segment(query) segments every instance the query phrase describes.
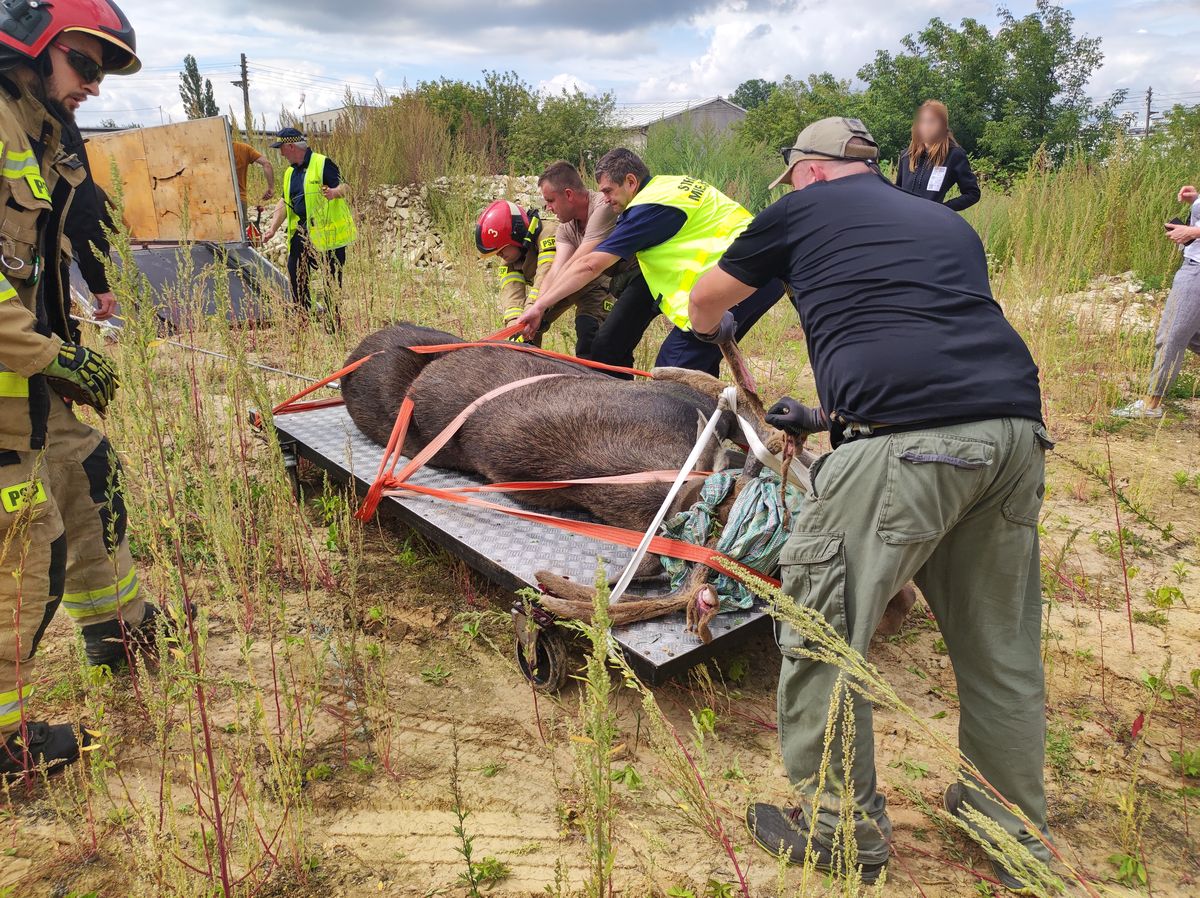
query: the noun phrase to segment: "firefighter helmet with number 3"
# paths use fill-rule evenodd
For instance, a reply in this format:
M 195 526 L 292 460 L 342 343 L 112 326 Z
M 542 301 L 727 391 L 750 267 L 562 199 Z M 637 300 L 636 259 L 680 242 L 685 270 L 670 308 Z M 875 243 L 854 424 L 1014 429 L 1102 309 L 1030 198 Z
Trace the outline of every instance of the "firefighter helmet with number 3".
M 481 214 L 476 224 L 475 238 L 478 251 L 485 256 L 494 254 L 506 246 L 513 246 L 522 250 L 531 242 L 536 235 L 539 223 L 536 213 L 528 213 L 515 203 L 504 200 L 497 200 L 489 205 Z
M 142 68 L 136 53 L 136 41 L 134 29 L 117 5 L 109 0 L 0 0 L 0 69 L 11 67 L 15 63 L 37 60 L 58 36 L 69 31 L 85 33 L 96 38 L 101 44 L 103 69 L 106 74 L 132 74 Z

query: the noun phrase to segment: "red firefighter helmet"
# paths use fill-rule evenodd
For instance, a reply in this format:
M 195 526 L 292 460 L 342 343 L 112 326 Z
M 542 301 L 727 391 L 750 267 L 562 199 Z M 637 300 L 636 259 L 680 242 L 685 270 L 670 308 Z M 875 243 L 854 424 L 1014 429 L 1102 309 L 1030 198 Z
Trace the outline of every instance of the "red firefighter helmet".
M 102 63 L 106 74 L 132 74 L 142 68 L 136 53 L 135 31 L 120 9 L 110 0 L 0 0 L 0 68 L 18 61 L 36 60 L 61 33 L 68 31 L 84 32 L 98 39 L 102 47 Z
M 528 213 L 515 203 L 504 200 L 497 200 L 489 205 L 481 214 L 476 224 L 475 238 L 478 251 L 485 256 L 494 254 L 507 245 L 523 250 L 534 238 L 539 226 L 539 221 L 536 213 Z

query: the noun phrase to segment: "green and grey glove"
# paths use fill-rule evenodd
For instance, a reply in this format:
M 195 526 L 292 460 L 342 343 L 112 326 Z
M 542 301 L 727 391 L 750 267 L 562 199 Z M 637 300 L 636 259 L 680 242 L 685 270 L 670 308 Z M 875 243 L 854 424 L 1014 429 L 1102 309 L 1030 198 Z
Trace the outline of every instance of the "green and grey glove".
M 113 397 L 119 384 L 112 364 L 104 355 L 80 345 L 63 344 L 57 357 L 43 371 L 52 387 L 64 398 L 93 407 L 99 412 L 103 412 Z

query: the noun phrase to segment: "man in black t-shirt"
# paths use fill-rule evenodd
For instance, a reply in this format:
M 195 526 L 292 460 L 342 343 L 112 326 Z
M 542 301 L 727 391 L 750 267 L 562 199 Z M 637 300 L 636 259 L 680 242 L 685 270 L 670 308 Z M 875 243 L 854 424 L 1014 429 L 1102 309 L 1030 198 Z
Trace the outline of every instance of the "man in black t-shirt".
M 1040 632 L 1041 598 L 1037 524 L 1044 488 L 1044 452 L 1051 444 L 1042 424 L 1038 371 L 1027 348 L 991 295 L 982 243 L 954 212 L 891 187 L 877 172 L 875 140 L 858 120 L 832 117 L 808 126 L 785 153 L 785 179 L 796 189 L 760 213 L 691 292 L 689 315 L 696 333 L 724 340 L 733 329 L 726 310 L 775 277 L 788 281 L 805 334 L 820 404 L 812 409 L 786 398 L 770 409 L 768 422 L 801 435 L 830 428 L 835 449 L 812 466 L 813 490 L 781 554 L 784 589 L 864 655 L 888 601 L 910 579 L 916 580 L 942 631 L 956 675 L 961 706 L 960 749 L 974 768 L 946 791 L 947 810 L 962 816 L 968 807 L 991 818 L 1030 852 L 1033 868 L 1049 858 L 1043 776 L 1045 718 Z M 786 624 L 778 636 L 783 658 L 779 689 L 780 734 L 785 766 L 802 799 L 792 809 L 757 803 L 748 810 L 748 823 L 759 844 L 803 864 L 810 847 L 819 869 L 845 869 L 833 846 L 845 783 L 851 783 L 858 860 L 864 882 L 874 882 L 888 858 L 891 827 L 876 781 L 870 701 L 855 693 L 850 697 L 855 721 L 853 762 L 844 770 L 839 709 L 826 781 L 819 783 L 831 694 L 842 672 L 812 658 L 810 638 Z M 997 866 L 997 874 L 1008 887 L 1026 887 L 1031 874 Z M 999 803 L 982 782 L 990 783 L 1020 814 Z

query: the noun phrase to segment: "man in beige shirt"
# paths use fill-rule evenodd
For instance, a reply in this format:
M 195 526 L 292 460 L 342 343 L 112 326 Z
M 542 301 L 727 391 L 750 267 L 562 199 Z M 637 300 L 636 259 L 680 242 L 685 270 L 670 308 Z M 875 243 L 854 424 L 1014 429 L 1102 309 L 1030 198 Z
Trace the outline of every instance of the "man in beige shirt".
M 568 162 L 560 160 L 550 164 L 537 180 L 546 208 L 559 219 L 556 253 L 553 264 L 542 286 L 543 290 L 565 271 L 573 258 L 581 258 L 594 251 L 613 230 L 617 221 L 617 213 L 600 192 L 587 190 L 577 169 Z M 612 314 L 618 297 L 630 294 L 622 304 L 626 307 L 639 307 L 654 303 L 634 258 L 615 263 L 605 274 L 611 278 L 603 322 L 591 344 L 590 358 L 612 364 L 628 365 L 632 358 L 625 358 L 621 348 L 627 340 L 620 339 L 618 332 L 627 329 L 622 323 L 622 316 Z
M 578 170 L 568 162 L 558 161 L 553 163 L 539 176 L 538 185 L 547 209 L 557 217 L 560 223 L 557 235 L 557 250 L 552 273 L 560 272 L 583 245 L 585 254 L 595 248 L 615 227 L 617 214 L 599 192 L 586 190 Z
M 568 162 L 560 160 L 550 164 L 538 178 L 538 185 L 548 211 L 558 218 L 554 260 L 540 287 L 545 290 L 566 269 L 571 259 L 591 251 L 615 228 L 616 214 L 599 192 L 587 190 L 576 168 Z M 610 277 L 620 272 L 611 270 L 590 285 L 594 292 L 597 287 L 604 294 L 601 310 L 588 309 L 589 317 L 580 329 L 579 316 L 583 310 L 577 311 L 577 328 L 581 333 L 578 355 L 590 358 L 594 340 L 613 305 L 613 297 L 610 291 Z M 583 330 L 589 331 L 584 339 Z

